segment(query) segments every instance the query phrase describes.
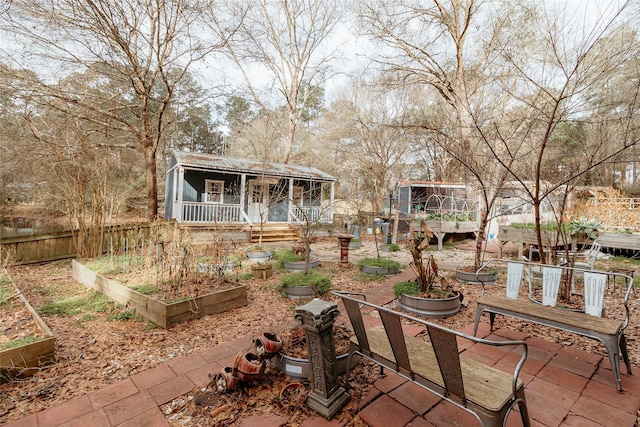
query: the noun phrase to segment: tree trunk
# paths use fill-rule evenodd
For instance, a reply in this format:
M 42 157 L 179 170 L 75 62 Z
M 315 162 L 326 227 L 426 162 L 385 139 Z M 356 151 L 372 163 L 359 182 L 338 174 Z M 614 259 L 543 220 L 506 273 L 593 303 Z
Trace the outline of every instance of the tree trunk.
M 146 178 L 145 178 L 147 194 L 147 213 L 146 217 L 149 222 L 152 222 L 158 219 L 158 207 L 157 184 L 157 177 L 156 148 L 147 145 L 144 149 L 145 164 L 146 170 Z

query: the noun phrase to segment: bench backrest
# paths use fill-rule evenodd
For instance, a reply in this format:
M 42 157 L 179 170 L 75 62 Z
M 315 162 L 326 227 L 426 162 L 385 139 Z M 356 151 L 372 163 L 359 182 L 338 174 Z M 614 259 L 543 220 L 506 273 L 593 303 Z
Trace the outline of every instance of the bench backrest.
M 473 342 L 499 346 L 508 345 L 517 345 L 522 346 L 522 356 L 516 368 L 512 386 L 514 394 L 518 375 L 527 355 L 527 345 L 521 341 L 492 341 L 472 336 L 434 324 L 418 318 L 382 307 L 353 297 L 352 295 L 360 295 L 363 299 L 365 295 L 336 291 L 330 293 L 341 297 L 354 331 L 357 341 L 358 351 L 369 357 L 376 356 L 372 354 L 362 315 L 362 308 L 377 310 L 381 320 L 395 360 L 396 371 L 405 375 L 410 378 L 415 377 L 411 364 L 406 341 L 402 327 L 402 320 L 408 320 L 424 326 L 429 336 L 431 344 L 444 385 L 444 396 L 456 396 L 458 402 L 465 402 L 465 390 L 458 346 L 458 338 L 463 338 Z
M 602 273 L 588 272 L 584 272 L 584 295 L 585 313 L 596 316 L 601 317 L 604 304 L 604 294 L 607 282 L 607 275 Z
M 342 293 L 333 291 L 332 293 L 341 297 L 350 320 L 359 346 L 363 353 L 367 354 L 371 351 L 362 316 L 361 306 L 368 306 L 377 309 L 394 356 L 398 371 L 413 378 L 413 373 L 402 327 L 401 319 L 403 318 L 419 322 L 425 327 L 429 335 L 447 394 L 452 394 L 458 397 L 463 402 L 465 398 L 465 394 L 460 361 L 457 337 L 465 335 L 419 319 L 356 299 Z

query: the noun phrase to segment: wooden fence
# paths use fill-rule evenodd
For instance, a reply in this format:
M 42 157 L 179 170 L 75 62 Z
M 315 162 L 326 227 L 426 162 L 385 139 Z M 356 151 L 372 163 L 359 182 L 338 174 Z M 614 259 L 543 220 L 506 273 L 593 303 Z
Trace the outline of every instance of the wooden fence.
M 0 259 L 5 260 L 12 265 L 25 264 L 72 258 L 77 256 L 74 236 L 78 233 L 74 231 L 67 231 L 40 235 L 22 236 L 0 240 Z M 165 242 L 172 240 L 175 226 L 174 220 L 152 223 L 139 223 L 104 227 L 101 236 L 101 244 L 102 252 L 105 253 L 111 250 L 119 251 L 129 247 L 135 247 L 150 240 Z

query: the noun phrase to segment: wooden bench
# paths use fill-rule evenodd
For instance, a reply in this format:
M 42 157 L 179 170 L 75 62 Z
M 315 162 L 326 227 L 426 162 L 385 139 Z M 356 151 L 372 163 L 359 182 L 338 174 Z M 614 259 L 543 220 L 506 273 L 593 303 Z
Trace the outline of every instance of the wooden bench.
M 507 262 L 507 287 L 505 296 L 493 295 L 478 298 L 474 326 L 474 337 L 476 334 L 482 312 L 488 312 L 492 332 L 496 314 L 517 318 L 577 334 L 600 341 L 606 347 L 618 391 L 622 391 L 619 361 L 621 355 L 630 375 L 631 371 L 624 331 L 629 322 L 628 300 L 633 286 L 633 278 L 619 273 L 604 272 L 563 266 L 542 265 L 528 262 L 493 260 L 489 262 Z M 584 311 L 572 311 L 555 306 L 561 277 L 568 272 L 572 269 L 572 278 L 582 273 L 584 280 Z M 604 309 L 604 295 L 609 276 L 624 278 L 627 285 L 623 301 L 625 314 L 623 319 L 612 319 L 601 317 Z M 537 302 L 533 297 L 531 274 L 535 269 L 542 277 L 542 302 Z M 529 299 L 519 299 L 520 287 L 523 277 L 528 272 L 529 278 Z M 486 267 L 487 263 L 481 269 Z
M 482 426 L 504 426 L 511 410 L 518 405 L 524 427 L 530 425 L 525 398 L 523 381 L 518 377 L 527 356 L 527 344 L 522 341 L 492 341 L 474 337 L 369 303 L 355 296 L 361 294 L 333 291 L 334 295 L 341 297 L 354 330 L 355 335 L 351 340 L 347 363 L 349 368 L 353 354 L 358 354 L 392 371 L 476 416 Z M 486 365 L 466 357 L 458 350 L 458 341 L 461 337 L 473 342 L 495 346 L 520 346 L 521 357 L 511 374 Z M 425 327 L 430 340 L 403 335 L 402 322 L 414 322 Z M 362 309 L 377 311 L 384 327 L 365 329 Z M 348 369 L 345 375 L 348 381 Z

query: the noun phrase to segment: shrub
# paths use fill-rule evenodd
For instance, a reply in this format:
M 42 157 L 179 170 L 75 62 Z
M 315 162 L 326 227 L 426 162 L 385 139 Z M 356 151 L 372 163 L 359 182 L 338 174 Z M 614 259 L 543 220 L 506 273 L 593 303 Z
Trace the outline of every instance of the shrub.
M 389 252 L 395 252 L 399 251 L 400 248 L 399 245 L 395 244 L 384 244 L 386 245 L 382 245 L 387 248 Z
M 331 287 L 331 281 L 328 276 L 315 270 L 310 270 L 309 273 L 302 272 L 284 275 L 281 279 L 281 288 L 300 286 L 312 286 L 318 294 L 325 294 Z

